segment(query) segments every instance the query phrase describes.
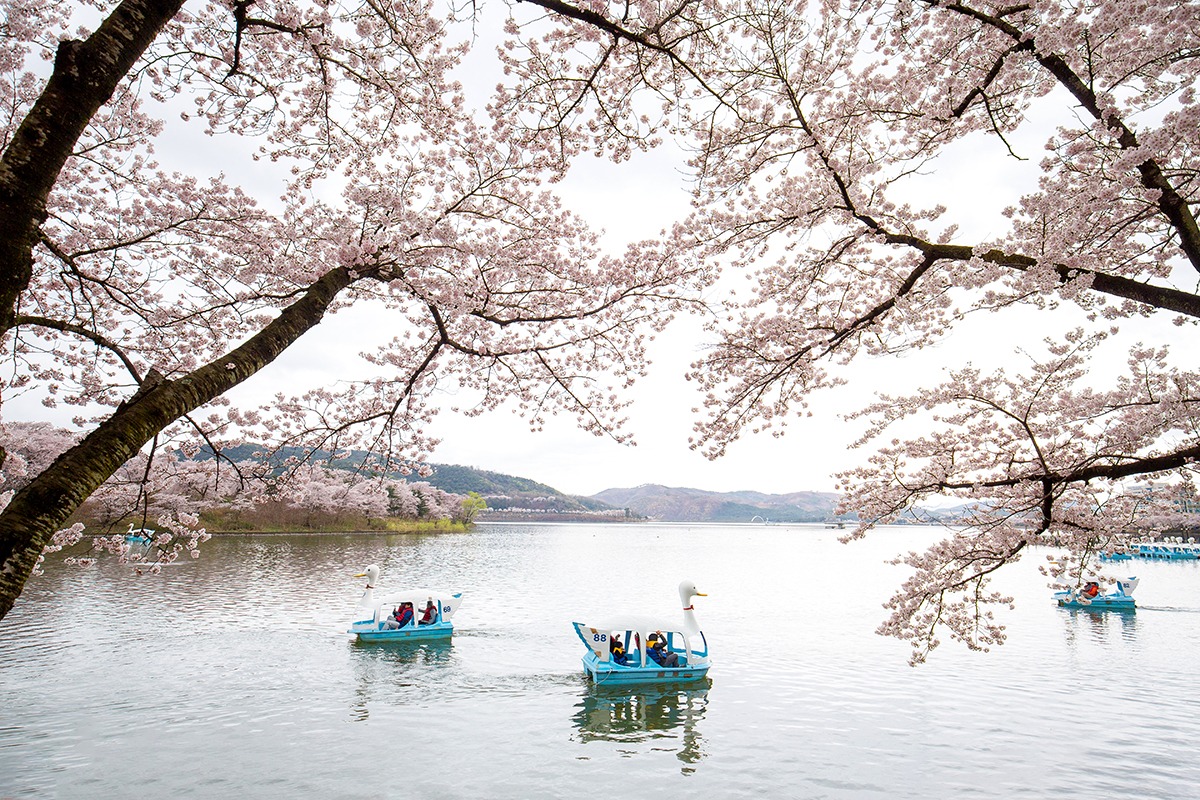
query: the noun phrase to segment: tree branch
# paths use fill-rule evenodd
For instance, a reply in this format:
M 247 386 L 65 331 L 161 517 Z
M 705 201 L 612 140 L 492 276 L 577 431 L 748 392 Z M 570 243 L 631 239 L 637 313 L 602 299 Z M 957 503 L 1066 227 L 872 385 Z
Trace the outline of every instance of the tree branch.
M 1158 193 L 1157 207 L 1171 223 L 1180 241 L 1181 248 L 1194 269 L 1200 273 L 1200 227 L 1188 204 L 1166 177 L 1157 161 L 1151 158 L 1140 163 L 1137 167 L 1144 187 Z M 1135 150 L 1140 146 L 1136 136 L 1114 110 L 1102 108 L 1094 91 L 1088 83 L 1075 73 L 1067 62 L 1059 55 L 1042 53 L 1034 46 L 1029 48 L 1035 59 L 1065 88 L 1071 93 L 1087 112 L 1117 134 L 1117 141 L 1123 150 Z M 958 2 L 939 4 L 929 0 L 924 0 L 927 4 L 974 19 L 1006 35 L 1019 45 L 1032 41 L 1021 29 L 1000 17 L 988 14 Z
M 166 426 L 246 380 L 279 356 L 286 348 L 319 323 L 337 295 L 356 280 L 355 272 L 340 266 L 319 277 L 301 297 L 250 339 L 224 356 L 176 380 L 164 380 L 139 392 L 84 438 L 18 492 L 0 514 L 0 619 L 8 613 L 51 536 L 92 492 Z
M 0 159 L 0 336 L 13 327 L 18 297 L 28 286 L 32 276 L 32 249 L 38 240 L 40 223 L 46 218 L 46 201 L 77 141 L 98 109 L 110 99 L 116 87 L 164 26 L 178 11 L 184 0 L 126 0 L 109 15 L 92 36 L 83 42 L 71 40 L 60 43 L 53 72 L 41 95 L 19 127 Z

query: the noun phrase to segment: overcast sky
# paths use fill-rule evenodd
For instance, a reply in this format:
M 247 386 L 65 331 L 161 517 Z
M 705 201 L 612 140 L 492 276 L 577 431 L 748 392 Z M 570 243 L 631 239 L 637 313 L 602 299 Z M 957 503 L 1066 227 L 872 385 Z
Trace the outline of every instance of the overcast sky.
M 850 384 L 817 396 L 810 407 L 811 416 L 793 415 L 782 437 L 748 434 L 714 462 L 688 447 L 699 399 L 694 386 L 683 378 L 704 340 L 697 317 L 682 317 L 653 344 L 651 374 L 636 386 L 628 429 L 635 434 L 637 446 L 622 445 L 579 430 L 568 415 L 553 419 L 536 434 L 509 408 L 471 420 L 445 412 L 437 417 L 431 432 L 443 442 L 429 459 L 436 463 L 459 464 L 534 479 L 569 494 L 590 495 L 609 488 L 653 483 L 718 491 L 754 490 L 772 493 L 834 490 L 834 474 L 860 462 L 866 454 L 847 449 L 863 428 L 861 423 L 847 423 L 840 416 L 873 400 L 876 392 L 899 393 L 942 381 L 947 367 L 958 367 L 975 357 L 985 361 L 1008 358 L 1014 346 L 1007 337 L 996 332 L 1009 324 L 988 316 L 974 321 L 937 346 L 909 356 L 857 361 Z M 591 157 L 582 160 L 556 190 L 597 227 L 604 229 L 615 253 L 627 242 L 658 236 L 663 226 L 686 215 L 689 202 L 680 155 L 663 149 L 618 165 Z M 321 327 L 246 386 L 247 391 L 262 398 L 287 385 L 302 386 L 344 369 L 348 342 L 362 337 L 361 316 L 343 313 L 326 319 Z M 959 194 L 942 200 L 963 205 L 964 228 L 980 236 L 997 235 L 971 220 L 997 220 L 1004 203 L 998 185 L 1012 177 L 1014 164 L 997 163 L 998 176 L 974 168 L 971 181 L 963 181 L 958 162 L 973 160 L 970 151 L 947 157 L 947 173 L 921 180 L 923 192 Z M 446 408 L 462 399 L 446 394 Z
M 840 414 L 869 402 L 877 391 L 899 392 L 942 381 L 945 369 L 975 359 L 978 365 L 1004 360 L 1019 344 L 1012 335 L 1019 331 L 1027 343 L 1067 326 L 1065 314 L 1048 321 L 1043 314 L 1032 326 L 1014 325 L 1012 319 L 983 318 L 957 329 L 944 343 L 910 357 L 856 362 L 850 385 L 814 398 L 810 416 L 792 418 L 783 437 L 749 435 L 731 446 L 722 459 L 712 462 L 688 448 L 698 398 L 683 376 L 701 346 L 697 320 L 684 317 L 654 344 L 652 374 L 637 386 L 629 426 L 639 444 L 634 448 L 578 431 L 567 416 L 551 421 L 542 432 L 534 433 L 508 408 L 474 420 L 440 414 L 431 433 L 444 440 L 430 461 L 460 464 L 534 479 L 571 494 L 590 495 L 607 488 L 653 483 L 720 491 L 749 489 L 775 493 L 834 490 L 833 473 L 850 467 L 866 455 L 847 449 L 861 428 L 842 421 Z M 940 202 L 951 208 L 945 221 L 960 224 L 959 242 L 967 243 L 1002 234 L 1000 210 L 1035 185 L 1038 161 L 1050 125 L 1064 121 L 1046 119 L 1010 141 L 1026 161 L 1005 157 L 1000 143 L 979 138 L 955 146 L 928 175 L 913 178 L 909 199 L 921 204 Z M 618 253 L 626 242 L 656 236 L 664 226 L 687 214 L 688 200 L 679 154 L 664 150 L 617 164 L 589 157 L 580 161 L 558 191 L 595 226 L 606 229 L 612 250 Z M 265 400 L 278 391 L 299 391 L 342 376 L 348 348 L 357 353 L 362 321 L 351 312 L 333 316 L 244 388 L 248 394 Z M 209 139 L 193 127 L 167 144 L 178 152 L 156 154 L 165 164 L 199 172 L 221 172 L 250 183 L 270 176 L 270 165 L 231 157 L 232 138 Z M 5 420 L 66 418 L 47 413 L 32 396 L 5 401 Z M 277 191 L 253 192 L 262 199 L 276 196 Z
M 1029 361 L 1020 348 L 1040 352 L 1042 339 L 1084 324 L 1084 314 L 1069 303 L 1050 313 L 1023 308 L 974 316 L 933 347 L 905 356 L 882 359 L 859 358 L 847 373 L 851 383 L 813 398 L 808 416 L 793 415 L 783 437 L 747 434 L 713 462 L 687 447 L 700 398 L 683 377 L 703 341 L 696 318 L 679 319 L 655 344 L 651 375 L 636 387 L 629 429 L 637 435 L 637 447 L 624 446 L 580 432 L 565 418 L 540 433 L 531 433 L 521 420 L 502 411 L 474 421 L 439 416 L 434 431 L 444 439 L 433 461 L 468 465 L 535 479 L 567 493 L 589 495 L 607 488 L 653 483 L 718 491 L 755 490 L 773 493 L 834 490 L 834 473 L 858 465 L 869 453 L 847 449 L 862 431 L 862 423 L 845 421 L 841 416 L 874 400 L 876 393 L 904 394 L 944 381 L 947 370 L 960 368 L 968 362 L 985 369 L 1001 364 L 1018 365 Z M 1030 112 L 1032 123 L 1008 140 L 1022 160 L 1008 156 L 1005 144 L 980 135 L 950 147 L 933 169 L 908 181 L 908 194 L 889 199 L 925 207 L 940 203 L 950 209 L 938 225 L 958 224 L 958 243 L 973 243 L 1002 236 L 1008 230 L 1002 210 L 1036 187 L 1045 141 L 1055 126 L 1070 123 L 1052 96 Z M 616 251 L 627 241 L 656 236 L 664 225 L 687 214 L 688 202 L 680 155 L 664 150 L 618 165 L 596 159 L 581 160 L 558 190 L 600 227 L 605 228 Z M 1125 333 L 1091 368 L 1100 385 L 1125 368 L 1125 352 L 1133 342 L 1176 343 L 1183 333 L 1162 313 L 1149 320 L 1122 321 Z

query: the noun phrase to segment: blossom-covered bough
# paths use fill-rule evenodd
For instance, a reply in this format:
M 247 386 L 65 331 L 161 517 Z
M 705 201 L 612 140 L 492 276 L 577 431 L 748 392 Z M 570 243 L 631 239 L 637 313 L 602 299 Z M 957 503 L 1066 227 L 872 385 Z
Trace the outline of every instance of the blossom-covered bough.
M 1023 306 L 1025 323 L 1037 327 L 1038 311 L 1079 318 L 1081 327 L 1052 338 L 1021 374 L 1009 376 L 986 359 L 994 344 L 944 382 L 907 397 L 887 397 L 860 412 L 874 423 L 858 446 L 871 448 L 867 464 L 842 476 L 846 508 L 863 521 L 854 535 L 912 512 L 919 503 L 948 496 L 970 505 L 962 531 L 922 553 L 903 558 L 914 572 L 888 605 L 893 613 L 879 630 L 912 642 L 914 661 L 924 660 L 942 631 L 974 648 L 987 648 L 1005 637 L 989 608 L 1012 601 L 989 589 L 991 574 L 1035 543 L 1065 546 L 1074 559 L 1046 567 L 1056 581 L 1078 585 L 1095 566 L 1094 556 L 1117 536 L 1180 524 L 1174 500 L 1195 495 L 1191 475 L 1200 453 L 1195 373 L 1178 368 L 1165 349 L 1137 345 L 1140 318 L 1156 313 L 1175 315 L 1183 336 L 1191 336 L 1199 313 L 1200 236 L 1196 226 L 1198 108 L 1195 87 L 1200 51 L 1197 4 L 872 2 L 850 5 L 827 3 L 809 17 L 763 14 L 738 52 L 744 99 L 738 114 L 713 113 L 698 159 L 706 180 L 697 217 L 678 234 L 743 268 L 756 267 L 756 294 L 736 310 L 717 347 L 697 366 L 695 378 L 711 393 L 697 445 L 718 454 L 747 427 L 775 428 L 811 391 L 838 381 L 838 368 L 852 359 L 901 352 L 939 341 L 972 311 Z M 925 208 L 902 204 L 905 181 L 968 136 L 979 158 L 1006 158 L 1030 107 L 1062 109 L 1041 161 L 1040 178 L 1003 217 L 981 225 L 972 216 L 968 173 L 961 193 L 945 194 Z M 1102 339 L 1130 339 L 1127 369 L 1106 389 L 1089 376 L 1089 357 Z M 1004 233 L 995 239 L 962 243 L 957 223 Z M 889 442 L 886 433 L 916 417 L 927 434 Z M 1171 484 L 1155 496 L 1129 489 L 1131 477 Z
M 0 515 L 0 617 L 7 613 L 47 545 L 79 505 L 140 452 L 169 452 L 253 441 L 338 452 L 357 447 L 375 454 L 374 472 L 409 469 L 433 445 L 423 433 L 440 387 L 454 386 L 473 399 L 469 414 L 512 400 L 534 425 L 563 409 L 594 433 L 623 439 L 621 390 L 644 371 L 644 340 L 691 300 L 700 272 L 685 258 L 636 242 L 615 256 L 602 251 L 597 235 L 547 189 L 566 169 L 559 138 L 532 135 L 469 108 L 454 73 L 471 37 L 470 24 L 457 29 L 449 9 L 418 3 L 129 0 L 90 7 L 12 0 L 3 4 L 4 120 L 0 188 L 0 327 L 6 365 L 4 393 L 34 392 L 59 405 L 78 404 L 86 436 L 12 494 Z M 360 359 L 334 387 L 289 388 L 265 409 L 231 408 L 224 393 L 255 375 L 332 314 L 360 314 Z M 154 162 L 155 139 L 179 133 L 180 117 L 218 137 L 254 137 L 260 159 L 291 168 L 269 186 L 239 185 L 217 169 L 184 175 Z M 185 549 L 194 548 L 203 533 L 182 527 Z M 76 25 L 100 25 L 75 37 Z
M 1096 569 L 1095 556 L 1119 537 L 1196 523 L 1179 512 L 1194 494 L 1193 469 L 1200 456 L 1196 376 L 1163 346 L 1140 344 L 1162 316 L 1175 323 L 1180 339 L 1193 335 L 1200 314 L 1198 200 L 1200 5 L 1191 0 L 1131 4 L 1112 0 L 1022 2 L 915 0 L 588 5 L 607 18 L 584 81 L 567 84 L 541 72 L 541 108 L 576 108 L 583 84 L 596 93 L 596 129 L 631 93 L 627 84 L 605 96 L 597 66 L 636 50 L 609 73 L 667 97 L 661 117 L 642 116 L 647 132 L 669 127 L 691 146 L 696 211 L 676 228 L 669 245 L 750 277 L 750 293 L 711 318 L 715 343 L 691 374 L 707 398 L 693 445 L 716 458 L 745 432 L 778 434 L 814 392 L 844 382 L 849 364 L 925 348 L 955 332 L 972 312 L 1000 311 L 1028 330 L 1048 332 L 1047 342 L 1011 337 L 1030 362 L 1011 376 L 992 361 L 995 341 L 949 377 L 910 396 L 889 396 L 853 415 L 868 421 L 864 466 L 841 475 L 845 510 L 859 513 L 858 537 L 875 525 L 913 515 L 922 502 L 956 500 L 967 508 L 959 531 L 926 552 L 901 558 L 914 571 L 892 600 L 882 632 L 912 642 L 914 661 L 922 661 L 944 633 L 980 650 L 1004 640 L 991 608 L 1012 602 L 991 589 L 991 575 L 1035 544 L 1061 545 L 1071 555 L 1044 568 L 1055 582 L 1077 586 Z M 1036 176 L 1003 213 L 982 220 L 970 165 L 924 200 L 919 178 L 967 151 L 977 164 L 1042 158 Z M 585 49 L 597 34 L 582 29 L 570 44 L 555 39 L 556 54 Z M 1040 155 L 1021 151 L 1037 123 L 1046 149 Z M 532 45 L 521 65 L 536 72 L 549 56 Z
M 620 437 L 621 389 L 642 370 L 642 337 L 701 295 L 719 311 L 707 318 L 713 342 L 691 375 L 705 398 L 693 446 L 716 458 L 743 434 L 778 433 L 814 392 L 845 382 L 850 364 L 924 348 L 947 338 L 974 312 L 1012 313 L 1036 340 L 1013 339 L 1029 362 L 1012 376 L 990 361 L 996 346 L 912 396 L 884 397 L 862 410 L 864 466 L 842 476 L 847 508 L 860 513 L 859 535 L 939 497 L 970 507 L 962 532 L 907 560 L 913 570 L 881 631 L 911 641 L 920 661 L 944 633 L 980 649 L 1003 640 L 990 576 L 1034 545 L 1054 542 L 1073 556 L 1046 566 L 1055 582 L 1079 583 L 1113 537 L 1178 525 L 1176 498 L 1189 496 L 1198 455 L 1195 375 L 1159 342 L 1143 345 L 1162 317 L 1190 336 L 1199 316 L 1200 229 L 1196 228 L 1200 6 L 1195 2 L 933 2 L 922 0 L 650 0 L 628 3 L 527 0 L 511 5 L 488 114 L 468 108 L 452 73 L 468 44 L 431 4 L 256 2 L 188 5 L 131 0 L 111 9 L 95 35 L 57 45 L 61 9 L 9 1 L 4 56 L 18 77 L 28 49 L 55 55 L 52 79 L 12 78 L 0 178 L 0 313 L 10 392 L 37 389 L 60 401 L 105 405 L 82 442 L 18 493 L 0 516 L 0 613 L 6 612 L 47 539 L 78 503 L 155 436 L 184 436 L 215 446 L 245 438 L 324 447 L 366 446 L 388 467 L 429 449 L 421 433 L 439 383 L 466 386 L 487 410 L 510 396 L 533 418 L 566 407 L 588 428 Z M 585 152 L 620 160 L 670 137 L 689 150 L 695 209 L 660 240 L 606 255 L 586 226 L 543 191 Z M 268 412 L 223 407 L 218 400 L 299 340 L 325 316 L 383 307 L 394 317 L 396 336 L 368 349 L 371 377 L 280 399 Z M 263 155 L 295 167 L 284 190 L 256 200 L 224 178 L 167 174 L 141 142 L 162 129 L 147 108 L 180 101 L 216 133 L 263 137 Z M 968 149 L 974 162 L 1025 163 L 1030 118 L 1054 118 L 1034 177 L 1005 212 L 982 220 L 969 167 L 925 198 L 920 178 Z M 746 275 L 750 291 L 719 302 L 730 275 Z M 1133 490 L 1133 479 L 1160 484 L 1155 491 Z

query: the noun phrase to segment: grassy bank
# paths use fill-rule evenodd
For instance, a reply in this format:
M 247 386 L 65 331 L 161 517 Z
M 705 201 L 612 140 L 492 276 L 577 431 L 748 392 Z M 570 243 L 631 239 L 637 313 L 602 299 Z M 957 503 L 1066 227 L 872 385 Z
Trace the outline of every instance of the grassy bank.
M 463 532 L 470 530 L 472 524 L 447 519 L 431 520 L 418 520 L 395 518 L 374 519 L 351 515 L 328 515 L 279 518 L 278 516 L 235 514 L 227 512 L 203 512 L 199 523 L 210 533 L 217 535 L 224 533 L 341 533 L 349 532 L 410 533 L 430 533 Z

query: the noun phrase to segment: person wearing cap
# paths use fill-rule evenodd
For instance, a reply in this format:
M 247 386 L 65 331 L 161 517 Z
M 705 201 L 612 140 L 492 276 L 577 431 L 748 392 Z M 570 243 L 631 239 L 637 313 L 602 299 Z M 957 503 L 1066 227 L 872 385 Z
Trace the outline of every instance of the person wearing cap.
M 626 654 L 625 649 L 619 635 L 613 634 L 610 640 L 610 652 L 612 660 L 619 665 L 626 665 L 628 658 Z
M 663 650 L 667 640 L 661 631 L 657 631 L 647 637 L 647 654 L 656 664 L 666 667 L 678 667 L 678 653 Z

